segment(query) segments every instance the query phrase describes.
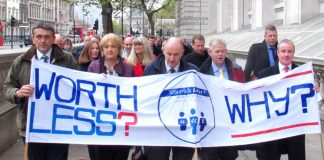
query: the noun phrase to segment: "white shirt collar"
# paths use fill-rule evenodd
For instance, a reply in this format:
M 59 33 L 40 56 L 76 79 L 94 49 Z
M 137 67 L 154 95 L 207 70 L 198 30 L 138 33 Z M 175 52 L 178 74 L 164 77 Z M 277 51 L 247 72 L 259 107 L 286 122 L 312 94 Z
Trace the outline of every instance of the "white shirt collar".
M 36 54 L 37 54 L 37 58 L 39 59 L 44 55 L 46 55 L 48 58 L 48 62 L 46 63 L 51 63 L 50 60 L 51 58 L 52 46 L 47 53 L 46 51 L 46 54 L 44 54 L 37 49 Z
M 283 65 L 279 62 L 278 65 L 280 73 L 280 74 L 285 73 L 284 68 L 285 67 L 287 67 Z M 287 66 L 289 68 L 289 71 L 292 70 L 292 64 L 291 64 Z
M 166 60 L 165 59 L 166 72 L 169 73 L 169 71 L 171 68 L 168 64 Z M 180 61 L 179 64 L 172 69 L 176 70 L 174 71 L 177 72 L 179 71 Z

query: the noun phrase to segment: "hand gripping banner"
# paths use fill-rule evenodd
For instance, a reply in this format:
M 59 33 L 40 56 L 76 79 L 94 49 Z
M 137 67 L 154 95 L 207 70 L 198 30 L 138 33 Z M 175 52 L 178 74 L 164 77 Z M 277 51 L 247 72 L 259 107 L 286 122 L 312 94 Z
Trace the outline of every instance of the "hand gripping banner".
M 131 78 L 119 77 L 77 71 L 39 62 L 33 60 L 31 71 L 31 82 L 35 88 L 33 96 L 29 99 L 26 142 L 85 144 L 130 145 L 159 146 L 179 146 L 196 147 L 227 146 L 247 144 L 273 140 L 302 134 L 321 133 L 320 126 L 319 110 L 317 102 L 317 95 L 313 89 L 314 80 L 311 62 L 287 73 L 273 76 L 244 84 L 238 83 L 199 73 L 195 71 L 188 71 L 180 73 Z

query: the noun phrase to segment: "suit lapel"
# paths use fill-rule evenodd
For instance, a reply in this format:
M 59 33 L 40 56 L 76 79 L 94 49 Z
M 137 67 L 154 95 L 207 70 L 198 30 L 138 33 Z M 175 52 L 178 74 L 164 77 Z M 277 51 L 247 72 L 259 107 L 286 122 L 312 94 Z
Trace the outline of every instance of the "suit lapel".
M 274 76 L 276 74 L 280 74 L 278 63 L 273 67 Z
M 259 58 L 262 59 L 266 60 L 263 62 L 269 65 L 267 66 L 270 66 L 269 55 L 267 45 L 265 41 L 263 41 L 263 45 L 262 50 L 263 48 L 262 52 L 261 52 L 263 57 Z

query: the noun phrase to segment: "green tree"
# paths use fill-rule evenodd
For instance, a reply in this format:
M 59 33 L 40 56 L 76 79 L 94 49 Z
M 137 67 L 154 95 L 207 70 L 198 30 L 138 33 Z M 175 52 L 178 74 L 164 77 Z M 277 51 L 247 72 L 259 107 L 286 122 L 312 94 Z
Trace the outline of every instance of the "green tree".
M 94 5 L 100 8 L 101 8 L 102 19 L 103 25 L 103 32 L 106 33 L 110 33 L 114 31 L 113 28 L 113 22 L 112 17 L 113 13 L 117 13 L 121 11 L 124 11 L 126 7 L 131 8 L 135 8 L 144 11 L 147 17 L 150 24 L 151 32 L 151 34 L 154 34 L 154 14 L 170 5 L 170 4 L 172 0 L 163 0 L 161 3 L 161 0 L 66 0 L 64 1 L 69 1 L 70 3 L 77 4 L 82 4 L 83 6 L 83 11 L 87 13 L 87 7 Z
M 121 28 L 122 30 L 121 24 L 114 20 L 113 19 L 113 23 L 114 33 L 115 33 L 119 35 L 123 35 L 122 34 Z
M 172 0 L 165 0 L 162 2 L 162 5 L 160 5 L 161 2 L 158 0 L 140 0 L 142 7 L 148 19 L 150 26 L 151 31 L 151 35 L 154 35 L 155 29 L 155 25 L 153 17 L 155 13 L 156 13 L 162 9 L 163 9 L 170 5 L 171 1 Z
M 171 0 L 170 4 L 168 5 L 164 8 L 159 11 L 154 15 L 154 19 L 162 17 L 165 18 L 170 19 L 174 19 L 175 17 L 175 16 L 176 0 Z
M 158 30 L 161 37 L 162 36 L 169 36 L 173 35 L 174 31 L 173 28 L 177 27 L 175 25 L 175 24 L 166 23 L 162 23 L 162 19 L 175 19 L 175 14 L 176 0 L 171 0 L 170 4 L 156 13 L 154 16 L 155 22 L 158 22 L 160 18 L 160 20 L 161 20 L 159 25 L 155 25 L 156 30 Z
M 106 33 L 110 33 L 114 32 L 113 27 L 112 14 L 114 10 L 112 3 L 118 3 L 118 0 L 64 0 L 66 1 L 72 3 L 70 4 L 78 5 L 82 5 L 82 9 L 85 14 L 89 13 L 88 8 L 91 6 L 96 6 L 99 8 L 101 8 L 102 20 L 103 24 L 103 32 Z

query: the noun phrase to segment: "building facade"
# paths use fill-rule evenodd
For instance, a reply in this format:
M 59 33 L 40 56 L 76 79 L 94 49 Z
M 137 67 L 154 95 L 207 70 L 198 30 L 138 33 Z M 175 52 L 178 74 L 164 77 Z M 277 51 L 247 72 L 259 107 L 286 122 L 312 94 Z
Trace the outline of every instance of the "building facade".
M 68 22 L 70 22 L 69 20 L 74 19 L 70 17 L 73 16 L 73 11 L 71 15 L 70 9 L 72 5 L 73 7 L 74 5 L 62 0 L 42 0 L 44 1 L 36 0 L 29 0 L 29 15 L 28 17 L 30 22 L 28 23 L 30 24 L 29 28 L 31 28 L 31 29 L 35 27 L 39 21 L 46 21 L 53 24 L 55 26 L 56 32 L 61 34 L 63 35 L 67 35 L 71 29 L 71 28 L 68 27 Z
M 179 0 L 176 4 L 176 20 L 177 28 L 176 35 L 189 39 L 195 34 L 209 35 L 214 34 L 230 32 L 234 32 L 239 30 L 246 29 L 257 30 L 262 28 L 268 24 L 274 24 L 278 26 L 288 26 L 300 24 L 321 13 L 324 13 L 324 0 Z
M 68 24 L 72 21 L 73 17 L 74 8 L 74 4 L 71 4 L 63 0 L 0 0 L 0 17 L 2 21 L 5 25 L 4 35 L 11 35 L 10 19 L 12 15 L 18 21 L 13 29 L 13 35 L 23 37 L 27 35 L 31 35 L 32 29 L 41 21 L 45 21 L 51 23 L 55 26 L 56 32 L 66 36 L 72 28 Z
M 20 8 L 19 5 L 19 0 L 7 0 L 6 9 L 7 14 L 6 15 L 6 31 L 7 35 L 11 34 L 13 32 L 14 35 L 18 35 L 19 34 L 19 30 L 17 26 L 11 27 L 10 26 L 10 20 L 12 16 L 16 18 L 18 20 Z
M 208 33 L 208 19 L 209 19 L 207 10 L 208 8 L 208 0 L 177 0 L 176 3 L 176 23 L 175 36 L 179 36 L 184 38 L 188 40 L 191 39 L 194 34 L 200 34 L 204 35 Z
M 7 5 L 6 0 L 0 0 L 0 18 L 2 22 L 5 22 L 6 18 L 6 10 L 7 6 L 6 8 Z

